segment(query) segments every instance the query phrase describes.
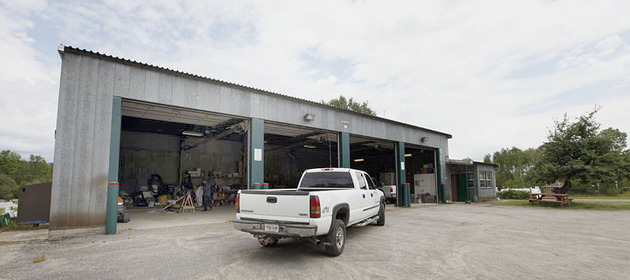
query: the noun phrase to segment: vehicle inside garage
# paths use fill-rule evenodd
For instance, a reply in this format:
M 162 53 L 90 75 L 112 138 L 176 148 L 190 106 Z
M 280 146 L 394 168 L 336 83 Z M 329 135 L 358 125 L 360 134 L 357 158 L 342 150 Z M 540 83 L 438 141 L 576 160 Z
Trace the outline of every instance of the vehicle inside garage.
M 351 168 L 357 169 L 365 171 L 377 181 L 385 185 L 396 185 L 396 177 L 395 172 L 396 170 L 395 161 L 394 143 L 389 141 L 380 140 L 352 135 L 350 137 L 350 144 Z

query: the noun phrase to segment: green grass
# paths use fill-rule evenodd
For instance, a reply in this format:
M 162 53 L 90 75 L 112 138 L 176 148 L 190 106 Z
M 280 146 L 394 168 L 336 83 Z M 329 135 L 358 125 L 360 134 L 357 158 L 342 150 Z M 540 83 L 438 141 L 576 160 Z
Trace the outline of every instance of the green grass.
M 0 232 L 11 231 L 33 230 L 42 229 L 46 229 L 48 228 L 48 224 L 28 224 L 20 225 L 16 224 L 15 220 L 13 220 L 10 225 L 0 227 Z
M 500 201 L 495 201 L 490 203 L 491 205 L 502 206 L 515 206 L 537 208 L 571 209 L 578 209 L 601 210 L 630 210 L 630 201 L 573 201 L 570 205 L 566 205 L 562 206 L 552 203 L 534 204 L 534 205 L 530 203 L 526 200 L 502 200 Z
M 571 199 L 572 198 L 587 199 L 629 199 L 630 201 L 630 192 L 625 193 L 614 196 L 610 195 L 590 194 L 570 194 Z

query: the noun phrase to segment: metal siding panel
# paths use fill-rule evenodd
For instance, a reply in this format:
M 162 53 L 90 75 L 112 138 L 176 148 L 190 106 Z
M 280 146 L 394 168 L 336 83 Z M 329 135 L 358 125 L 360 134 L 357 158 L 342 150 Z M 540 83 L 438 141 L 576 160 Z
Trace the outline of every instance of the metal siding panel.
M 100 61 L 98 71 L 98 79 L 96 91 L 96 105 L 94 113 L 95 117 L 93 125 L 94 127 L 94 137 L 92 145 L 93 156 L 92 160 L 91 179 L 90 183 L 91 189 L 90 195 L 89 222 L 90 225 L 105 225 L 106 209 L 107 191 L 109 167 L 109 161 L 104 159 L 109 159 L 111 128 L 111 113 L 114 83 L 114 72 L 115 66 L 112 62 Z M 118 150 L 116 146 L 110 149 Z
M 201 100 L 198 91 L 198 85 L 196 81 L 191 79 L 181 78 L 180 77 L 181 82 L 184 88 L 184 94 L 186 98 L 185 107 L 192 108 L 200 109 L 200 102 Z
M 220 90 L 220 95 L 219 99 L 220 104 L 218 109 L 217 111 L 226 113 L 229 112 L 232 107 L 231 89 L 227 87 L 221 87 Z
M 115 77 L 114 90 L 114 94 L 118 96 L 124 97 L 135 98 L 135 93 L 130 92 L 130 72 L 132 67 L 121 63 L 115 65 Z
M 260 95 L 256 94 L 249 94 L 249 102 L 246 102 L 242 104 L 245 105 L 249 106 L 249 115 L 254 118 L 263 118 L 261 112 L 261 106 Z
M 216 111 L 215 104 L 213 104 L 212 99 L 213 101 L 212 96 L 210 88 L 210 83 L 205 82 L 201 81 L 197 81 L 196 93 L 199 97 L 199 105 L 198 105 L 200 109 L 208 111 Z
M 182 80 L 178 78 L 173 81 L 173 89 L 171 102 L 169 104 L 174 106 L 183 107 L 186 103 L 186 95 L 185 86 Z
M 229 108 L 229 105 L 225 105 L 222 99 L 223 91 L 221 86 L 214 83 L 203 83 L 205 86 L 203 90 L 204 97 L 208 105 L 207 106 L 211 111 L 216 112 L 227 111 L 222 108 Z M 224 106 L 226 107 L 221 107 Z
M 73 190 L 70 202 L 71 207 L 70 220 L 70 226 L 89 226 L 89 216 L 91 185 L 91 173 L 93 152 L 92 149 L 94 137 L 94 115 L 96 104 L 96 91 L 98 76 L 98 60 L 88 57 L 83 57 L 81 63 L 81 70 L 77 106 L 77 124 L 76 122 L 77 130 L 75 134 L 74 147 L 75 150 L 73 163 L 75 162 L 71 186 Z
M 279 100 L 279 104 L 277 105 L 279 109 L 278 112 L 277 121 L 281 121 L 286 122 L 288 121 L 288 117 L 290 113 L 291 109 L 291 104 L 287 102 L 283 102 L 282 100 Z
M 330 130 L 334 130 L 336 125 L 337 121 L 335 114 L 335 112 L 331 110 L 327 110 L 326 115 L 327 113 L 327 117 L 328 123 L 326 128 Z
M 269 119 L 273 120 L 278 118 L 278 100 L 274 98 L 265 97 L 266 111 L 266 115 L 267 119 Z
M 230 97 L 229 97 L 231 100 L 229 110 L 230 108 L 230 113 L 237 115 L 239 115 L 241 111 L 241 104 L 245 98 L 238 91 L 234 89 L 230 88 Z
M 145 94 L 146 80 L 146 76 L 147 70 L 137 67 L 131 67 L 129 75 L 130 83 L 129 88 L 129 98 L 139 100 L 144 100 Z
M 73 193 L 71 186 L 74 167 L 74 149 L 73 149 L 76 130 L 77 112 L 78 87 L 79 83 L 81 56 L 65 53 L 62 57 L 62 66 L 60 84 L 54 153 L 55 159 L 53 174 L 54 179 L 51 192 L 50 229 L 66 228 L 70 226 L 69 216 L 71 212 L 70 203 L 70 199 Z
M 171 75 L 164 73 L 159 73 L 159 81 L 158 98 L 158 102 L 164 104 L 171 104 L 172 100 L 172 96 L 174 91 L 174 82 L 173 84 L 174 77 Z
M 158 102 L 159 90 L 160 83 L 159 82 L 160 78 L 159 76 L 159 72 L 153 71 L 147 71 L 146 74 L 145 90 L 144 97 L 143 101 L 144 100 L 151 102 Z
M 237 99 L 239 99 L 239 104 L 238 108 L 236 112 L 239 115 L 247 116 L 252 117 L 251 110 L 251 99 L 252 93 L 246 91 L 236 90 L 237 94 L 236 100 Z

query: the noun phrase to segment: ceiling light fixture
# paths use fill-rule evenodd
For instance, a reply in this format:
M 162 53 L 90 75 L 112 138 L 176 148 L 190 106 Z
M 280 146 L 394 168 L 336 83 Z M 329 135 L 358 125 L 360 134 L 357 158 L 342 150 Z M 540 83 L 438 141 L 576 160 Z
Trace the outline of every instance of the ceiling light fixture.
M 403 156 L 408 157 L 412 157 L 412 154 L 406 154 Z
M 193 131 L 188 131 L 184 130 L 183 132 L 182 130 L 182 135 L 198 137 L 201 137 L 205 135 L 201 132 Z
M 315 149 L 318 147 L 311 145 L 305 145 L 302 147 L 311 149 Z
M 358 158 L 360 159 L 355 159 L 354 162 L 362 162 L 365 160 L 362 158 Z

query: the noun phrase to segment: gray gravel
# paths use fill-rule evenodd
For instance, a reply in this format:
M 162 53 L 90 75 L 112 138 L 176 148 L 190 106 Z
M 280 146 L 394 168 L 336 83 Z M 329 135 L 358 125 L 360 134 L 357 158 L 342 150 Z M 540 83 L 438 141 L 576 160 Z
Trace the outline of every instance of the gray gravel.
M 628 279 L 630 275 L 630 211 L 601 211 L 506 207 L 481 204 L 451 204 L 447 205 L 415 205 L 408 209 L 389 207 L 386 212 L 386 227 L 349 228 L 345 252 L 340 257 L 329 257 L 323 254 L 323 249 L 309 243 L 282 239 L 276 248 L 262 248 L 251 235 L 235 231 L 229 222 L 161 228 L 123 230 L 115 235 L 96 235 L 50 240 L 38 240 L 0 246 L 0 278 L 5 279 L 276 279 L 387 279 L 532 279 Z

